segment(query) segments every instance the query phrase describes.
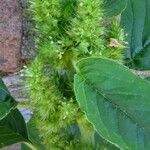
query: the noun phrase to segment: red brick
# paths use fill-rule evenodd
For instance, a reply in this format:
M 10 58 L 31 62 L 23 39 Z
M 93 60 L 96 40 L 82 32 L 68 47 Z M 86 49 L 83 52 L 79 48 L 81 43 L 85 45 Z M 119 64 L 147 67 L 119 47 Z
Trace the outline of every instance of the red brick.
M 21 9 L 19 5 L 19 0 L 0 0 L 0 72 L 8 73 L 10 72 L 14 72 L 19 69 L 19 64 L 21 57 L 21 40 L 22 34 L 21 36 L 22 30 L 22 24 L 21 13 Z

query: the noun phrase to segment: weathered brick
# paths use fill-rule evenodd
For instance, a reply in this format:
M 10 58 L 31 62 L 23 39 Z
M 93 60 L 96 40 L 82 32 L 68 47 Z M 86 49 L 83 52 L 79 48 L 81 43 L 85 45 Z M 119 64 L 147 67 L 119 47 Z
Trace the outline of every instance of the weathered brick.
M 8 73 L 10 72 L 14 72 L 19 69 L 19 64 L 21 57 L 21 40 L 22 34 L 21 36 L 22 30 L 22 24 L 21 13 L 21 9 L 19 5 L 19 0 L 0 0 L 0 72 Z

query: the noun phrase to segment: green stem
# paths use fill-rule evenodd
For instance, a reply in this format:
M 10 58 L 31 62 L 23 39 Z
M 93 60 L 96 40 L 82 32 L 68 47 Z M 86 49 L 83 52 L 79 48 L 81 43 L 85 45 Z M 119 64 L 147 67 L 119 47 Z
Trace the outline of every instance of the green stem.
M 85 145 L 85 144 L 91 147 L 92 145 L 93 147 L 94 141 L 94 134 L 95 132 L 93 128 L 89 122 L 85 119 L 85 116 L 83 116 L 77 120 L 80 130 L 81 136 L 81 140 L 83 145 Z
M 38 148 L 34 145 L 32 143 L 24 142 L 25 146 L 26 145 L 33 150 L 38 150 Z
M 27 102 L 19 102 L 17 105 L 17 107 L 30 108 L 31 110 L 32 106 Z

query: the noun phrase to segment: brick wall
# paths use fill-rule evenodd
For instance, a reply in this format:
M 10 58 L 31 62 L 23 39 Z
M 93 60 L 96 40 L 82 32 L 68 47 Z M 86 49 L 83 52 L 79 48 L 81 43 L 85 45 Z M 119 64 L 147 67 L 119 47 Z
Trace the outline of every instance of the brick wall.
M 19 68 L 19 64 L 21 57 L 21 53 L 20 48 L 21 50 L 22 32 L 22 23 L 21 12 L 21 8 L 18 6 L 20 5 L 18 0 L 0 0 L 0 72 L 11 73 L 9 72 L 14 72 Z

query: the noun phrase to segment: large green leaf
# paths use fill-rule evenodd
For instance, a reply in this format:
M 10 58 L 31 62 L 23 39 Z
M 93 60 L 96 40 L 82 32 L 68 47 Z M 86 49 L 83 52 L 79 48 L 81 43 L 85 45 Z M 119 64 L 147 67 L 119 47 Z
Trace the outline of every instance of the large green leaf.
M 146 80 L 150 82 L 150 77 L 148 77 L 144 79 L 146 79 Z
M 20 142 L 26 142 L 30 143 L 30 140 L 29 142 L 26 128 L 26 125 L 22 116 L 18 110 L 19 109 L 13 109 L 15 110 L 11 110 L 11 111 L 6 117 L 1 120 L 0 121 L 0 148 L 11 145 L 12 144 Z
M 108 17 L 116 16 L 123 12 L 126 7 L 127 3 L 128 0 L 104 0 L 103 4 L 105 12 L 104 14 L 107 18 Z
M 129 49 L 128 47 L 127 52 L 126 56 L 129 61 L 129 65 L 133 68 L 144 70 L 145 69 L 150 69 L 150 28 L 149 30 L 150 24 L 150 1 L 148 0 L 128 0 L 128 3 L 126 8 L 125 11 L 123 11 L 121 18 L 121 22 L 124 28 L 126 33 L 128 34 L 127 39 L 127 40 L 129 44 Z
M 98 133 L 105 139 L 116 145 L 118 147 L 125 150 L 149 150 L 150 148 L 150 100 L 150 86 L 149 82 L 134 75 L 129 69 L 122 65 L 116 62 L 109 59 L 101 58 L 86 58 L 78 62 L 76 67 L 78 72 L 75 76 L 74 82 L 74 86 L 76 98 L 81 108 L 85 113 L 88 119 L 94 126 Z
M 15 107 L 16 107 L 16 102 L 15 101 L 8 91 L 5 85 L 1 79 L 0 77 L 0 120 L 6 116 L 10 111 L 12 109 Z
M 34 116 L 27 124 L 29 138 L 32 142 L 37 148 L 37 150 L 45 150 L 43 143 L 42 138 L 40 138 L 40 136 L 38 135 L 40 135 L 38 130 L 36 126 L 36 124 L 34 118 L 35 120 Z M 32 150 L 32 148 L 25 144 L 22 144 L 21 146 L 21 150 Z
M 14 98 L 11 96 L 7 88 L 2 80 L 0 78 L 0 148 L 11 145 L 12 144 L 20 142 L 26 142 L 30 143 L 30 140 L 29 142 L 28 138 L 25 121 L 24 120 L 21 114 L 16 107 L 17 102 L 15 102 Z

